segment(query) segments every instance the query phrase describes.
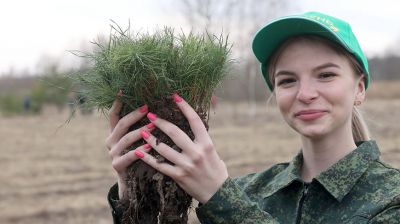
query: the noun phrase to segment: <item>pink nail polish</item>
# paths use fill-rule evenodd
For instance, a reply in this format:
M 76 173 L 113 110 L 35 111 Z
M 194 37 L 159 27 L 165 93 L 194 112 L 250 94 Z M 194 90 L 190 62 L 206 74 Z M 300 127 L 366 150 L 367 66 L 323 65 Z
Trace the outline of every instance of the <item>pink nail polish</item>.
M 147 114 L 148 119 L 152 120 L 153 122 L 157 117 L 158 116 L 150 112 Z
M 136 149 L 134 153 L 137 157 L 142 158 L 144 157 L 144 155 L 141 151 L 137 150 Z
M 143 106 L 139 108 L 139 111 L 142 113 L 144 113 L 148 111 L 148 107 L 146 104 L 144 105 Z
M 148 132 L 144 130 L 140 132 L 141 136 L 145 139 L 149 138 L 150 135 L 149 132 Z
M 173 96 L 175 102 L 178 103 L 182 101 L 182 99 L 178 94 L 174 93 Z
M 155 124 L 154 123 L 150 123 L 145 126 L 149 129 L 151 129 L 155 127 Z
M 150 144 L 146 144 L 142 146 L 146 149 L 151 149 L 152 148 Z

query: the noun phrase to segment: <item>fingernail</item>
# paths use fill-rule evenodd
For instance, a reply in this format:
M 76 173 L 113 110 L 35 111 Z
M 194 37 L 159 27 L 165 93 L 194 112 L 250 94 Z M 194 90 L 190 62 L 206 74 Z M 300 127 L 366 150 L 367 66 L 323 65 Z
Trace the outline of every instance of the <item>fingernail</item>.
M 134 151 L 136 152 L 134 152 L 137 157 L 142 158 L 144 157 L 144 155 L 141 151 L 137 150 Z
M 155 127 L 155 124 L 154 123 L 150 123 L 145 126 L 149 129 L 151 129 Z
M 144 130 L 143 129 L 140 133 L 143 138 L 145 139 L 149 138 L 150 135 L 149 132 L 148 132 Z
M 148 107 L 146 104 L 144 105 L 143 106 L 139 108 L 139 111 L 142 113 L 144 113 L 148 111 Z
M 173 96 L 175 102 L 178 103 L 182 101 L 182 98 L 176 93 L 174 93 Z
M 158 116 L 153 113 L 149 112 L 147 115 L 148 119 L 152 120 L 153 121 L 157 118 L 157 117 Z
M 142 146 L 146 149 L 151 149 L 152 148 L 150 144 L 146 144 Z
M 119 97 L 123 96 L 123 94 L 122 90 L 119 90 L 117 93 L 118 98 Z

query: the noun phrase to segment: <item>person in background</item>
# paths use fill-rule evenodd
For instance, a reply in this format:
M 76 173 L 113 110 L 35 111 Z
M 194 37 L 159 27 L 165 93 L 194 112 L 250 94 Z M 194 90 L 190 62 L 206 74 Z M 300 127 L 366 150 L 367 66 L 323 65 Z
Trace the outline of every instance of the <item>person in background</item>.
M 365 93 L 371 81 L 367 60 L 349 24 L 343 20 L 317 12 L 309 12 L 299 15 L 293 15 L 276 19 L 259 30 L 253 40 L 253 50 L 260 63 L 263 76 L 276 101 L 282 115 L 287 124 L 297 132 L 301 142 L 299 153 L 289 162 L 277 164 L 263 171 L 234 178 L 229 176 L 226 166 L 220 158 L 204 125 L 192 108 L 178 95 L 174 95 L 174 101 L 188 120 L 195 137 L 194 142 L 181 130 L 171 123 L 158 117 L 143 107 L 122 118 L 118 116 L 122 105 L 117 98 L 110 112 L 110 122 L 111 132 L 106 142 L 112 156 L 113 167 L 118 175 L 117 184 L 112 187 L 108 196 L 113 212 L 114 222 L 119 224 L 119 214 L 116 205 L 125 192 L 124 175 L 128 166 L 139 159 L 172 178 L 188 193 L 200 203 L 196 212 L 201 223 L 372 223 L 400 223 L 400 171 L 381 161 L 378 145 L 370 136 L 368 129 L 357 108 L 365 101 Z M 129 132 L 127 127 L 132 125 L 146 115 L 154 126 L 168 134 L 175 143 L 183 150 L 179 153 L 163 143 L 157 144 L 157 140 L 146 127 Z M 142 137 L 148 144 L 126 154 L 120 154 L 124 149 Z M 160 163 L 147 152 L 155 150 L 174 164 Z M 236 149 L 244 154 L 248 153 L 245 147 Z M 268 150 L 268 140 L 265 140 L 265 150 Z
M 25 96 L 23 102 L 24 113 L 28 113 L 30 111 L 31 105 L 31 97 L 29 96 Z

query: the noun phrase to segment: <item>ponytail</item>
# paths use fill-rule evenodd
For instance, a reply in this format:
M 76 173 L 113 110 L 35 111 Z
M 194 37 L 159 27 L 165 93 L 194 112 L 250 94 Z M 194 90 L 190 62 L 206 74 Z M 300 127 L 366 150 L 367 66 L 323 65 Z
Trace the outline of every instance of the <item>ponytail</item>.
M 360 111 L 357 107 L 355 107 L 353 108 L 352 117 L 352 131 L 354 142 L 366 141 L 370 140 L 370 135 L 369 130 L 363 117 Z

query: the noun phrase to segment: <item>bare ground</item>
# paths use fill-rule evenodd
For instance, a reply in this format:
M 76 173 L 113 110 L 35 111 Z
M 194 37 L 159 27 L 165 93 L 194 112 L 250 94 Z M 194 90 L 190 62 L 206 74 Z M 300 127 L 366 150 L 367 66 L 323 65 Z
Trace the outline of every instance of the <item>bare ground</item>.
M 115 179 L 104 143 L 108 130 L 106 118 L 98 114 L 87 116 L 77 115 L 70 123 L 60 127 L 68 117 L 68 112 L 59 113 L 50 108 L 39 116 L 0 118 L 0 178 L 0 223 L 11 224 L 33 223 L 44 224 L 56 223 L 67 224 L 111 223 L 111 214 L 106 201 L 106 195 L 109 188 L 115 181 Z M 272 105 L 268 107 L 265 103 L 254 106 L 246 104 L 221 104 L 211 112 L 210 132 L 219 153 L 228 166 L 230 175 L 235 176 L 264 169 L 277 162 L 288 161 L 296 154 L 299 148 L 299 141 L 295 133 L 284 124 L 276 108 Z M 363 107 L 374 138 L 381 147 L 383 160 L 399 168 L 400 162 L 400 99 L 370 100 Z M 192 223 L 197 223 L 193 217 Z

